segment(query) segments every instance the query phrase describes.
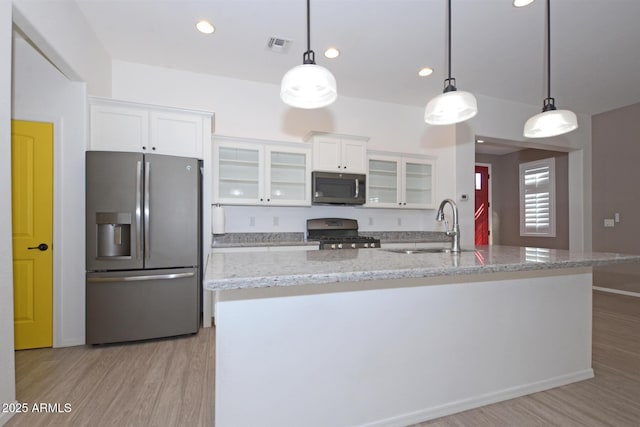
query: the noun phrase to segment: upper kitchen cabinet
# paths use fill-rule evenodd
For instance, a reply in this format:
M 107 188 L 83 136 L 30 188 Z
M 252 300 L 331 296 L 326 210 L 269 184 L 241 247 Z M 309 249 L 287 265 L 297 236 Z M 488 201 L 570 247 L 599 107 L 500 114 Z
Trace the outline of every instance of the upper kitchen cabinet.
M 382 154 L 369 154 L 368 161 L 367 200 L 365 207 L 428 209 L 433 209 L 435 204 L 434 192 L 435 160 L 430 158 L 423 158 L 415 156 L 393 156 Z
M 203 147 L 210 137 L 212 125 L 212 112 L 189 110 L 128 102 L 102 98 L 89 98 L 90 112 L 90 139 L 89 150 L 140 152 L 199 158 L 204 158 Z
M 214 168 L 213 191 L 213 203 L 239 205 L 305 206 L 309 206 L 311 202 L 310 174 L 311 170 L 311 150 L 299 144 L 276 143 L 225 138 L 214 140 L 213 159 Z
M 366 149 L 366 144 L 369 138 L 318 132 L 310 132 L 305 138 L 306 141 L 311 141 L 313 149 L 313 170 L 318 171 L 356 173 L 366 173 L 367 168 Z

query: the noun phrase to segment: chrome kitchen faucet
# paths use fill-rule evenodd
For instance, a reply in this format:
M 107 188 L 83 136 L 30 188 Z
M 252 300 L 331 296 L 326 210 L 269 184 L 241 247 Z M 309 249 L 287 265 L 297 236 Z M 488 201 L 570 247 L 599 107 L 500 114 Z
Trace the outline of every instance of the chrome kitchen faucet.
M 460 230 L 458 216 L 458 209 L 456 203 L 451 199 L 444 199 L 441 203 L 438 209 L 436 217 L 436 221 L 445 221 L 445 234 L 448 236 L 453 237 L 452 242 L 451 253 L 457 253 L 461 252 L 460 243 Z M 451 230 L 448 229 L 447 221 L 445 219 L 443 210 L 446 204 L 450 204 L 453 212 L 453 225 Z

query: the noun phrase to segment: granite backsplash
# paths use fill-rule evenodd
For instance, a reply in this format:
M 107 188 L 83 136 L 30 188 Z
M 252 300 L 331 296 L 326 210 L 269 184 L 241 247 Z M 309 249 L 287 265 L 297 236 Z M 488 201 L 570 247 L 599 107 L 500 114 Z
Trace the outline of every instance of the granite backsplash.
M 230 233 L 219 235 L 214 235 L 212 243 L 212 247 L 216 248 L 229 247 L 284 246 L 313 245 L 318 241 L 306 241 L 306 233 L 302 232 L 283 232 L 281 233 Z M 450 242 L 451 238 L 447 236 L 444 232 L 426 231 L 361 231 L 359 234 L 363 236 L 378 238 L 382 243 L 417 243 L 440 242 Z

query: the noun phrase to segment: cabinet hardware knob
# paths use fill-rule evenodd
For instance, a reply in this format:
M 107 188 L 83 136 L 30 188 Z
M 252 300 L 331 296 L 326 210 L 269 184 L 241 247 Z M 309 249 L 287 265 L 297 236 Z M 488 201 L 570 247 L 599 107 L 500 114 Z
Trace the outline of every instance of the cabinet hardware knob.
M 48 249 L 48 245 L 45 243 L 41 243 L 37 246 L 33 247 L 29 247 L 26 249 L 30 250 L 37 249 L 41 251 L 45 251 Z
M 152 147 L 152 151 L 153 149 L 155 152 L 156 148 L 157 147 Z
M 142 146 L 142 149 L 145 150 L 148 148 L 146 146 Z

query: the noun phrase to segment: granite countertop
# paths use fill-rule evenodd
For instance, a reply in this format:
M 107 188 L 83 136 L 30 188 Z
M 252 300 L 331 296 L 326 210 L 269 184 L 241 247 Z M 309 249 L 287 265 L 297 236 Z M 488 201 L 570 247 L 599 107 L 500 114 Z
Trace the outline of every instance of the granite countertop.
M 229 233 L 221 235 L 214 235 L 211 248 L 231 248 L 254 247 L 287 246 L 319 246 L 319 241 L 306 240 L 304 232 L 285 232 L 281 233 Z
M 315 251 L 257 252 L 239 253 L 211 253 L 205 273 L 205 289 L 212 290 L 271 287 L 358 281 L 413 278 L 488 273 L 558 269 L 636 262 L 640 262 L 640 255 L 632 255 L 503 246 L 481 246 L 473 250 L 454 255 L 447 253 L 428 253 L 406 254 L 383 249 L 354 249 Z

